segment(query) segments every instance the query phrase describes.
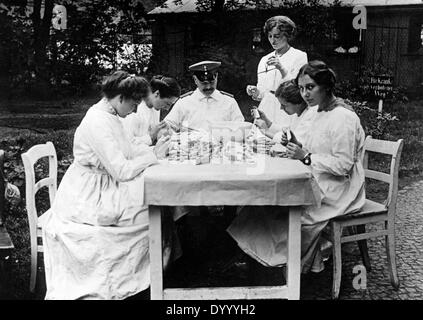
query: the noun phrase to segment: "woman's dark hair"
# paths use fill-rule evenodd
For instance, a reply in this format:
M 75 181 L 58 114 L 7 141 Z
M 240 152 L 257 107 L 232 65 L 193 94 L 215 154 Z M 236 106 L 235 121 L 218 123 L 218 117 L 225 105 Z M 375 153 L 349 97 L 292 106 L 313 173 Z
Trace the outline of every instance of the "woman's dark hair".
M 294 39 L 296 34 L 296 29 L 297 29 L 296 25 L 289 17 L 285 16 L 275 16 L 270 18 L 266 21 L 264 25 L 263 30 L 266 35 L 267 36 L 270 31 L 275 27 L 286 36 L 288 41 L 290 41 Z
M 170 77 L 166 77 L 161 75 L 156 75 L 151 79 L 150 84 L 151 87 L 153 92 L 157 91 L 158 89 L 161 98 L 164 98 L 179 97 L 181 93 L 181 89 L 179 85 L 176 80 Z
M 115 97 L 120 94 L 125 99 L 132 99 L 138 101 L 144 99 L 149 93 L 151 89 L 149 83 L 144 77 L 132 75 L 124 71 L 115 71 L 110 75 L 105 78 L 102 84 L 101 89 L 103 94 L 107 99 L 111 99 Z
M 279 85 L 275 93 L 276 98 L 281 98 L 285 100 L 290 103 L 297 105 L 305 104 L 305 102 L 300 93 L 300 91 L 295 81 L 296 80 L 288 80 Z
M 304 65 L 300 70 L 296 78 L 296 83 L 298 86 L 298 80 L 300 76 L 307 75 L 316 82 L 316 84 L 325 88 L 328 94 L 332 94 L 334 90 L 336 82 L 336 75 L 334 71 L 330 68 L 322 61 L 317 60 L 313 60 Z

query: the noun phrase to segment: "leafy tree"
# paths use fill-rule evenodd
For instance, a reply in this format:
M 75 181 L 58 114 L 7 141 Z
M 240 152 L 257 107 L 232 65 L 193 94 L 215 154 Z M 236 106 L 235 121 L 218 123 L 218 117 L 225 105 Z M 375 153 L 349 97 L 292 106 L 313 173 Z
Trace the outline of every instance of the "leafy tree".
M 8 2 L 0 1 L 0 17 L 5 23 L 5 28 L 0 32 L 3 46 L 7 48 L 6 51 L 11 68 L 8 70 L 11 77 L 11 84 L 12 88 L 16 86 L 20 83 L 29 83 L 31 79 L 37 79 L 36 83 L 41 87 L 45 85 L 48 72 L 46 72 L 47 56 L 46 50 L 49 40 L 49 33 L 52 15 L 53 4 L 53 0 L 46 0 L 44 6 L 44 13 L 41 17 L 41 0 L 33 0 L 33 11 L 27 7 L 27 1 L 23 0 L 21 1 L 14 1 L 12 6 Z
M 0 39 L 6 58 L 7 72 L 11 81 L 11 93 L 19 87 L 24 90 L 33 89 L 32 91 L 45 96 L 51 95 L 51 88 L 62 89 L 61 84 L 67 84 L 72 89 L 82 89 L 110 69 L 116 67 L 116 55 L 122 50 L 122 45 L 129 40 L 122 35 L 139 34 L 146 25 L 143 1 L 139 0 L 108 1 L 92 0 L 63 0 L 59 2 L 67 8 L 67 30 L 54 30 L 51 23 L 54 0 L 45 0 L 43 8 L 40 0 L 32 0 L 33 6 L 28 6 L 30 1 L 21 0 L 19 1 L 0 1 L 0 20 L 6 26 L 0 30 Z

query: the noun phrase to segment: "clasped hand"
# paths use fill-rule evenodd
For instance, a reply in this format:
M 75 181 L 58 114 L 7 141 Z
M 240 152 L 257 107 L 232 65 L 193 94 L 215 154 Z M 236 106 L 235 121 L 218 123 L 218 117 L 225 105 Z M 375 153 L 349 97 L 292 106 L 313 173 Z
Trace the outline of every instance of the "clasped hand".
M 285 77 L 287 73 L 287 71 L 283 66 L 280 61 L 276 56 L 272 56 L 266 61 L 267 65 L 272 66 L 273 66 L 281 72 L 283 78 L 284 77 Z
M 286 146 L 287 150 L 286 152 L 289 158 L 300 160 L 301 160 L 306 156 L 307 152 L 298 145 L 292 142 L 289 142 Z
M 302 148 L 302 144 L 298 140 L 295 135 L 292 131 L 287 128 L 287 130 L 283 130 L 281 138 L 281 144 L 285 146 L 286 146 L 287 151 L 286 152 L 289 158 L 301 160 L 306 156 L 307 152 Z M 289 140 L 287 134 L 288 131 L 289 130 L 291 136 Z
M 162 136 L 167 135 L 166 132 L 168 132 L 169 127 L 167 123 L 164 120 L 157 125 L 153 127 L 150 127 L 149 132 L 151 139 L 153 143 Z M 159 134 L 160 133 L 162 134 Z

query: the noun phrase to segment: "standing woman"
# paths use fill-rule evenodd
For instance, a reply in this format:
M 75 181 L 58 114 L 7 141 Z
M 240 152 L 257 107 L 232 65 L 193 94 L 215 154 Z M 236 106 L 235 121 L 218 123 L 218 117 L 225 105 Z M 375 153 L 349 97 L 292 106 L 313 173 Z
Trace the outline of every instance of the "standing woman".
M 142 172 L 149 166 L 156 164 L 166 153 L 167 143 L 163 138 L 155 147 L 138 150 L 133 149 L 125 133 L 119 117 L 125 117 L 136 109 L 137 105 L 150 94 L 150 87 L 146 79 L 117 70 L 102 83 L 103 98 L 89 109 L 75 133 L 73 150 L 74 161 L 63 177 L 51 207 L 42 218 L 44 255 L 47 288 L 46 299 L 123 299 L 136 294 L 148 288 L 150 278 L 148 224 L 148 212 L 143 200 L 143 183 Z
M 295 79 L 300 68 L 307 63 L 307 53 L 292 47 L 288 44 L 294 39 L 296 31 L 296 25 L 291 19 L 285 16 L 275 16 L 270 18 L 266 21 L 263 29 L 274 51 L 266 55 L 260 60 L 257 71 L 257 86 L 247 85 L 247 94 L 251 96 L 255 100 L 260 101 L 259 109 L 263 111 L 271 121 L 279 125 L 286 126 L 289 124 L 289 117 L 286 112 L 280 109 L 280 105 L 274 94 L 281 83 L 288 80 Z
M 151 145 L 155 144 L 157 140 L 158 134 L 162 129 L 166 129 L 167 125 L 165 121 L 160 122 L 160 109 L 169 110 L 178 99 L 181 92 L 181 88 L 175 79 L 158 75 L 151 78 L 150 85 L 152 90 L 144 100 L 139 105 L 136 112 L 131 114 L 126 117 L 121 119 L 123 123 L 124 128 L 133 144 L 138 145 L 140 144 Z
M 333 95 L 336 79 L 334 72 L 322 61 L 311 61 L 300 69 L 297 80 L 301 95 L 310 107 L 318 105 L 317 115 L 312 123 L 304 141 L 292 142 L 287 143 L 287 153 L 290 158 L 301 161 L 309 167 L 321 190 L 321 207 L 306 207 L 302 216 L 301 238 L 302 270 L 304 274 L 309 271 L 320 272 L 324 267 L 319 242 L 321 232 L 331 218 L 358 211 L 364 206 L 365 198 L 363 158 L 365 135 L 358 116 L 340 99 Z M 240 214 L 234 221 L 228 231 L 244 251 L 265 265 L 280 266 L 286 263 L 287 215 L 278 208 L 274 207 L 265 211 L 258 212 L 246 211 L 245 215 Z

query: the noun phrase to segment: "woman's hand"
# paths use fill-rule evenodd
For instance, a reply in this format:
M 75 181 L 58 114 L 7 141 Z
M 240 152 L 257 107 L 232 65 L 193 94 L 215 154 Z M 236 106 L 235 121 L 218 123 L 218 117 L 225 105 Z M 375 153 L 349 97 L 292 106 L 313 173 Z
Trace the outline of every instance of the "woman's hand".
M 255 118 L 254 123 L 259 129 L 263 130 L 267 130 L 269 128 L 266 124 L 266 122 L 262 119 L 256 119 Z
M 263 120 L 266 127 L 267 127 L 266 129 L 270 128 L 270 127 L 272 124 L 272 122 L 266 115 L 263 111 L 257 108 L 256 110 L 258 111 L 260 116 L 260 120 Z
M 166 122 L 162 121 L 157 125 L 151 128 L 150 128 L 149 132 L 151 139 L 153 143 L 158 139 L 158 134 L 162 129 L 166 129 L 168 128 L 168 124 Z
M 170 127 L 167 126 L 167 127 L 160 129 L 158 133 L 157 132 L 157 137 L 158 141 L 161 137 L 167 136 L 171 136 L 171 131 Z
M 286 131 L 283 130 L 282 133 L 280 142 L 283 146 L 287 146 L 287 145 L 289 142 L 286 132 Z
M 260 100 L 259 97 L 260 93 L 259 89 L 255 86 L 251 85 L 247 85 L 246 90 L 248 95 L 252 97 L 255 100 Z
M 257 108 L 255 109 L 259 112 L 260 118 L 254 120 L 254 124 L 259 128 L 265 130 L 271 127 L 272 123 L 267 117 L 264 112 Z
M 170 136 L 162 136 L 157 142 L 153 149 L 153 151 L 158 159 L 162 159 L 166 157 L 168 155 L 170 140 Z
M 286 147 L 287 149 L 287 151 L 286 151 L 289 158 L 301 160 L 306 156 L 307 152 L 301 148 L 301 147 L 294 143 L 290 142 L 289 142 Z
M 281 144 L 286 145 L 287 144 L 290 142 L 295 144 L 302 148 L 302 143 L 299 141 L 297 139 L 293 131 L 292 132 L 289 128 L 284 130 L 283 131 L 283 135 L 282 135 Z M 283 141 L 286 141 L 285 144 L 283 144 Z M 284 140 L 282 140 L 282 139 L 286 139 Z
M 267 65 L 272 66 L 273 66 L 281 72 L 282 78 L 286 77 L 287 71 L 280 62 L 279 58 L 275 57 L 276 56 L 271 56 L 267 61 Z

